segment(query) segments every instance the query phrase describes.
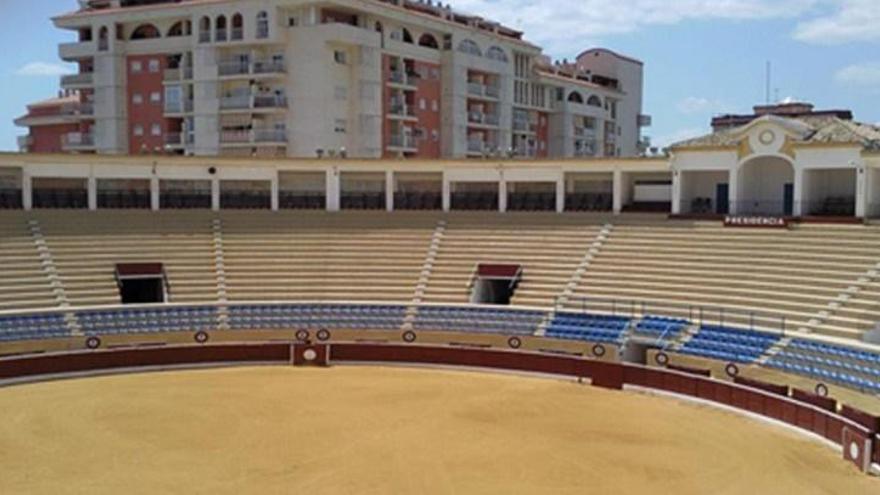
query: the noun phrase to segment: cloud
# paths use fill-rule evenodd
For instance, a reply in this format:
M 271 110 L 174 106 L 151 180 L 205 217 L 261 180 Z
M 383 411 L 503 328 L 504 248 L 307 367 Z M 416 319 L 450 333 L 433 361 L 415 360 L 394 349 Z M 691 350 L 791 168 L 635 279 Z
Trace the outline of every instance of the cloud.
M 880 62 L 871 62 L 867 63 L 850 65 L 839 70 L 835 73 L 834 78 L 835 82 L 845 85 L 874 87 L 880 89 Z
M 561 56 L 573 55 L 605 36 L 635 32 L 651 25 L 670 25 L 688 21 L 715 20 L 759 20 L 785 18 L 797 18 L 811 11 L 816 5 L 825 0 L 577 0 L 554 0 L 552 8 L 548 8 L 546 2 L 536 2 L 532 0 L 456 0 L 456 8 L 495 20 L 524 31 L 527 38 L 546 47 L 549 52 Z
M 66 65 L 57 63 L 35 62 L 29 62 L 15 71 L 15 75 L 24 76 L 40 77 L 47 76 L 58 76 L 72 73 L 72 70 Z
M 810 43 L 828 45 L 862 41 L 875 41 L 880 40 L 880 3 L 876 0 L 826 0 L 826 4 L 831 7 L 824 16 L 801 22 L 795 30 L 793 35 L 795 39 Z
M 721 101 L 702 97 L 689 96 L 678 102 L 676 108 L 680 113 L 689 115 L 694 114 L 707 113 L 711 114 L 728 113 L 732 111 L 732 106 Z

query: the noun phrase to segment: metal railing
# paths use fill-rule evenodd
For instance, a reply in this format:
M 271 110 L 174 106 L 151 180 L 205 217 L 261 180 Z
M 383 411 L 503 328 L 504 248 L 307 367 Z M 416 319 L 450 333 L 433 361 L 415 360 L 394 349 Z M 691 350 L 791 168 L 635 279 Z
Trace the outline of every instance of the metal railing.
M 211 208 L 212 204 L 211 191 L 195 191 L 191 192 L 175 191 L 162 191 L 160 194 L 160 209 L 206 209 Z
M 169 114 L 192 113 L 194 108 L 194 102 L 191 100 L 178 101 L 174 101 L 166 100 L 164 107 L 164 112 Z
M 395 104 L 393 102 L 389 109 L 389 114 L 391 115 L 405 117 L 415 117 L 415 110 L 412 106 L 400 104 Z
M 594 193 L 567 193 L 565 197 L 565 211 L 572 211 L 610 212 L 613 208 L 613 195 L 611 192 L 605 193 Z
M 271 195 L 269 191 L 226 190 L 220 192 L 220 202 L 221 208 L 228 209 L 271 209 Z
M 0 210 L 20 209 L 23 207 L 22 196 L 22 189 L 1 188 L 0 191 Z
M 298 209 L 321 210 L 326 209 L 326 194 L 322 191 L 307 192 L 303 191 L 285 191 L 281 190 L 278 194 L 279 209 Z
M 86 72 L 84 73 L 65 75 L 61 77 L 61 86 L 76 85 L 89 85 L 93 84 L 94 80 L 94 73 L 90 72 Z
M 507 209 L 511 211 L 556 211 L 556 192 L 508 192 Z
M 32 195 L 32 207 L 38 209 L 85 209 L 88 205 L 88 192 L 84 189 L 34 189 Z
M 239 41 L 243 39 L 243 28 L 239 27 L 235 27 L 230 30 L 230 40 L 233 41 Z
M 412 137 L 408 135 L 392 134 L 389 138 L 389 147 L 399 148 L 414 149 L 417 147 L 415 141 Z
M 382 210 L 386 208 L 386 196 L 384 191 L 382 192 L 343 192 L 340 196 L 340 205 L 342 209 L 371 210 Z
M 72 148 L 93 147 L 95 143 L 93 133 L 70 132 L 62 136 L 62 146 L 65 148 Z
M 287 142 L 287 132 L 283 129 L 256 129 L 252 131 L 253 135 L 253 142 L 258 143 L 264 143 Z
M 438 210 L 442 208 L 442 194 L 439 192 L 396 192 L 394 195 L 394 210 Z
M 673 301 L 651 301 L 596 297 L 571 297 L 562 307 L 566 310 L 573 310 L 587 313 L 623 316 L 631 318 L 642 318 L 648 316 L 661 316 L 686 319 L 692 324 L 702 326 L 728 326 L 741 329 L 758 330 L 784 335 L 788 329 L 786 316 L 768 311 L 749 311 L 719 306 L 684 304 Z
M 251 95 L 238 95 L 234 96 L 225 96 L 220 99 L 220 110 L 246 109 L 252 108 L 252 100 Z
M 404 72 L 400 71 L 392 71 L 389 76 L 389 81 L 396 84 L 411 86 L 416 86 L 418 82 L 418 77 L 417 75 Z
M 149 209 L 151 206 L 151 194 L 149 190 L 99 190 L 97 193 L 97 208 L 116 209 Z

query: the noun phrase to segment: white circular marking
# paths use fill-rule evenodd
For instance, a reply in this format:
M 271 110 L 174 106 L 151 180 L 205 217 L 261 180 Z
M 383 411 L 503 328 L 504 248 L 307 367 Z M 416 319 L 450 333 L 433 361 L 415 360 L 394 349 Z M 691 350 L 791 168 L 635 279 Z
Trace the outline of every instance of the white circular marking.
M 859 446 L 858 445 L 854 440 L 850 445 L 849 450 L 849 454 L 851 459 L 853 460 L 857 460 L 859 456 L 860 450 Z
M 317 353 L 312 349 L 308 349 L 303 352 L 303 358 L 307 361 L 314 361 L 317 357 Z
M 773 143 L 775 139 L 775 135 L 773 131 L 767 130 L 762 132 L 759 136 L 759 141 L 765 145 L 769 145 Z

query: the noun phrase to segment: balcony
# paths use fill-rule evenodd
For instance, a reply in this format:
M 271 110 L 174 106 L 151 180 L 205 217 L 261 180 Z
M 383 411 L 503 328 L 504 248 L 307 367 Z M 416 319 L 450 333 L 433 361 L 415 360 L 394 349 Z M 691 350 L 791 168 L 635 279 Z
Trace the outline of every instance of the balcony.
M 482 154 L 486 148 L 485 142 L 481 140 L 470 139 L 468 140 L 467 151 L 470 153 L 478 153 Z
M 209 43 L 211 40 L 211 32 L 208 30 L 204 31 L 199 32 L 199 43 Z
M 497 86 L 491 85 L 487 85 L 477 82 L 468 82 L 468 94 L 471 96 L 481 97 L 493 99 L 499 98 L 500 94 L 500 90 Z
M 171 132 L 165 134 L 165 146 L 169 149 L 174 149 L 183 148 L 188 145 L 192 145 L 194 142 L 194 134 L 192 133 Z
M 394 117 L 410 119 L 415 119 L 415 109 L 411 106 L 392 102 L 388 112 L 389 116 Z
M 186 67 L 184 68 L 176 68 L 166 69 L 163 74 L 163 82 L 178 82 L 192 80 L 193 78 L 193 71 L 192 67 Z
M 418 83 L 418 75 L 406 73 L 401 71 L 394 71 L 389 74 L 389 83 L 405 86 L 416 87 Z
M 84 150 L 94 149 L 95 145 L 94 136 L 92 133 L 73 132 L 62 135 L 62 148 L 67 151 Z
M 96 43 L 93 41 L 83 41 L 77 42 L 63 43 L 59 45 L 59 55 L 62 60 L 68 61 L 86 58 L 93 56 L 96 50 Z
M 178 101 L 172 101 L 166 100 L 164 107 L 164 114 L 188 114 L 193 112 L 194 105 L 192 100 Z
M 61 86 L 68 89 L 85 88 L 93 86 L 94 82 L 94 73 L 90 72 L 67 75 L 61 77 Z
M 66 104 L 61 107 L 61 114 L 67 116 L 90 116 L 94 115 L 94 104 L 91 102 L 84 102 L 80 103 L 76 103 Z
M 472 124 L 476 124 L 490 126 L 498 126 L 500 121 L 499 116 L 495 114 L 491 114 L 480 112 L 474 111 L 468 112 L 468 122 Z
M 227 29 L 225 28 L 217 28 L 215 31 L 215 41 L 219 42 L 223 42 L 227 41 Z
M 238 41 L 243 40 L 243 28 L 239 27 L 235 27 L 231 29 L 230 34 L 230 40 L 233 41 Z
M 278 144 L 282 145 L 287 143 L 287 132 L 283 129 L 254 129 L 249 131 L 221 131 L 220 138 L 221 144 L 228 145 L 237 145 Z
M 277 59 L 267 59 L 265 60 L 256 60 L 252 62 L 244 60 L 235 60 L 223 61 L 218 64 L 218 76 L 223 77 L 247 76 L 256 75 L 267 75 L 282 74 L 286 73 L 286 68 L 283 60 Z
M 389 139 L 389 148 L 393 148 L 407 150 L 417 150 L 417 145 L 414 138 L 410 135 L 396 134 L 392 134 Z
M 513 120 L 513 130 L 517 132 L 524 133 L 537 133 L 537 126 L 536 124 L 526 120 Z
M 220 98 L 220 109 L 225 111 L 246 110 L 266 110 L 287 108 L 287 100 L 285 96 L 279 95 L 236 95 L 234 96 L 228 96 Z
M 28 152 L 33 145 L 33 137 L 29 135 L 22 136 L 17 136 L 17 143 L 18 149 L 22 152 Z

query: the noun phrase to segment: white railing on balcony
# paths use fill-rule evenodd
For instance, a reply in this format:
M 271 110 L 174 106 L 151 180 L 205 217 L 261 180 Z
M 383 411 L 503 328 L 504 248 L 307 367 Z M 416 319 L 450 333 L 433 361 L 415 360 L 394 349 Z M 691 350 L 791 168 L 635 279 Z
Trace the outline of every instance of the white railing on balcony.
M 225 42 L 227 39 L 227 32 L 226 28 L 217 28 L 215 31 L 215 40 L 218 42 Z
M 389 146 L 394 148 L 411 149 L 416 149 L 417 147 L 415 141 L 413 137 L 409 135 L 397 134 L 391 134 L 389 140 Z
M 193 113 L 193 100 L 175 101 L 170 101 L 166 100 L 164 107 L 164 112 L 168 114 L 172 114 Z
M 287 142 L 287 134 L 285 129 L 256 129 L 252 131 L 253 135 L 253 142 L 258 143 L 282 143 Z
M 472 111 L 468 113 L 468 119 L 470 123 L 480 124 L 492 126 L 496 126 L 499 124 L 500 120 L 499 116 L 495 114 L 489 114 L 481 112 Z
M 236 41 L 244 39 L 243 38 L 243 28 L 237 27 L 236 28 L 232 28 L 230 32 L 230 38 L 232 41 Z
M 191 80 L 193 77 L 193 67 L 186 67 L 184 68 L 174 68 L 166 69 L 163 74 L 163 80 L 167 82 L 181 81 L 186 80 Z
M 183 146 L 183 134 L 178 132 L 165 133 L 165 144 L 170 147 Z
M 262 74 L 285 73 L 286 71 L 284 61 L 280 59 L 269 59 L 265 60 L 254 60 L 252 67 L 252 72 L 255 74 Z
M 72 132 L 62 136 L 62 144 L 64 148 L 85 148 L 94 146 L 94 136 L 92 133 Z
M 472 95 L 479 96 L 483 96 L 483 85 L 479 83 L 473 82 L 468 82 L 468 93 Z
M 235 96 L 225 96 L 220 99 L 220 109 L 224 110 L 235 109 L 246 109 L 251 108 L 251 95 L 237 95 Z
M 498 98 L 500 94 L 500 89 L 496 86 L 488 85 L 483 88 L 485 89 L 484 90 L 485 96 L 492 98 Z
M 500 118 L 498 115 L 494 114 L 484 114 L 483 120 L 485 124 L 493 126 L 498 126 L 500 122 Z
M 485 149 L 485 142 L 481 140 L 469 139 L 468 142 L 468 152 L 482 153 Z
M 93 84 L 94 74 L 90 72 L 75 74 L 61 76 L 61 82 L 62 86 L 73 85 L 89 85 Z
M 221 61 L 218 65 L 218 74 L 221 76 L 242 75 L 246 75 L 250 73 L 249 62 L 241 60 L 237 60 L 233 61 Z
M 218 75 L 223 76 L 250 75 L 285 73 L 286 71 L 283 60 L 277 59 L 268 59 L 264 60 L 256 60 L 252 62 L 245 60 L 237 60 L 221 61 L 218 65 Z
M 528 121 L 520 120 L 514 120 L 513 123 L 513 129 L 516 131 L 526 132 L 530 130 L 530 124 Z
M 225 96 L 220 99 L 220 106 L 221 110 L 256 109 L 286 108 L 288 104 L 285 95 L 243 95 Z
M 253 108 L 283 108 L 287 107 L 287 100 L 285 96 L 279 95 L 255 95 L 253 98 Z
M 211 32 L 206 30 L 207 31 L 201 31 L 199 34 L 199 42 L 202 43 L 207 43 L 211 41 Z
M 411 106 L 401 104 L 397 104 L 392 101 L 392 103 L 389 109 L 389 114 L 396 116 L 405 117 L 415 117 L 415 109 Z
M 418 77 L 413 74 L 409 74 L 402 71 L 392 71 L 389 76 L 389 81 L 397 84 L 411 86 L 416 86 Z

